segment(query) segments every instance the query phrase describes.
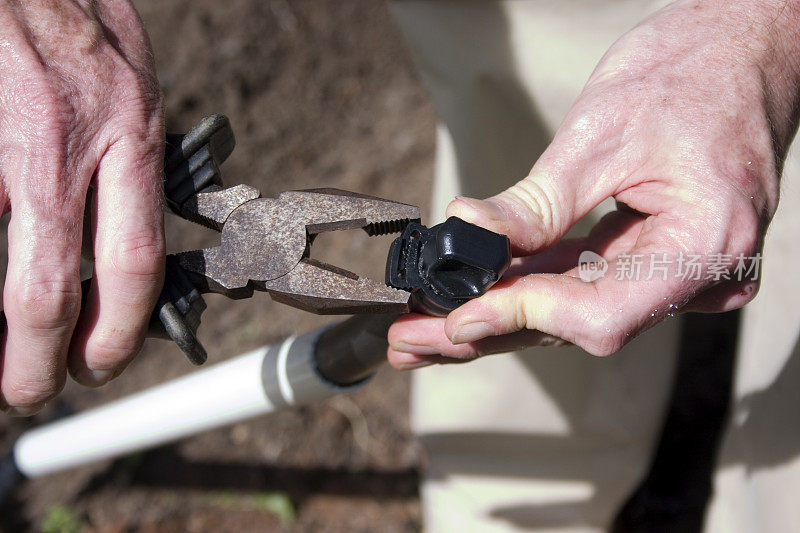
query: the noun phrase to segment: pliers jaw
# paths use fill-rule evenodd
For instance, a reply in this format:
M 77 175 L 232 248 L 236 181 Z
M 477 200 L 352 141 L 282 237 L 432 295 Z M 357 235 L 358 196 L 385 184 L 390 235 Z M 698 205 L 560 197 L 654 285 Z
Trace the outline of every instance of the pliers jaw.
M 315 235 L 331 231 L 361 228 L 371 236 L 400 232 L 411 222 L 420 221 L 419 207 L 337 189 L 313 189 L 282 193 L 276 200 L 289 208 L 284 214 L 291 218 L 300 220 L 302 229 L 295 230 L 305 234 L 305 246 L 301 253 L 299 247 L 291 250 L 285 247 L 280 250 L 294 258 L 300 255 L 299 262 L 284 275 L 264 282 L 263 288 L 276 300 L 318 314 L 402 313 L 408 311 L 409 294 L 372 279 L 361 277 L 344 269 L 309 258 Z
M 409 300 L 410 296 L 408 292 L 392 288 L 369 278 L 360 277 L 348 271 L 308 258 L 303 258 L 291 272 L 280 278 L 266 283 L 265 288 L 274 300 L 307 311 L 318 314 L 404 313 L 409 311 Z
M 334 189 L 322 189 L 284 192 L 274 199 L 258 198 L 255 189 L 244 186 L 197 194 L 197 201 L 182 208 L 186 217 L 221 231 L 221 243 L 217 247 L 178 254 L 178 260 L 202 292 L 217 292 L 232 298 L 250 297 L 254 290 L 268 291 L 275 300 L 319 314 L 339 314 L 404 312 L 408 310 L 409 294 L 337 267 L 313 260 L 309 256 L 314 237 L 322 232 L 361 228 L 371 235 L 378 235 L 402 230 L 408 223 L 419 220 L 419 209 L 414 206 Z

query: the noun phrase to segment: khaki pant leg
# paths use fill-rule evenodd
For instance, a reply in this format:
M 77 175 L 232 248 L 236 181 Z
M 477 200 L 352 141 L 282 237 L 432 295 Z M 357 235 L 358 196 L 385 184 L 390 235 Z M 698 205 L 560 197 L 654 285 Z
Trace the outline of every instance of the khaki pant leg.
M 607 359 L 594 358 L 577 349 L 538 349 L 490 357 L 466 365 L 433 367 L 416 372 L 412 393 L 412 421 L 430 457 L 422 490 L 425 524 L 428 531 L 506 531 L 515 530 L 602 531 L 643 474 L 662 423 L 677 346 L 677 321 L 669 321 L 639 338 L 619 354 Z M 447 202 L 457 193 L 487 197 L 525 176 L 604 51 L 622 34 L 662 2 L 491 0 L 396 1 L 393 8 L 440 115 L 434 210 L 440 217 Z M 581 226 L 584 232 L 596 215 Z
M 800 326 L 800 146 L 796 142 L 789 153 L 782 182 L 780 206 L 765 239 L 761 274 L 762 284 L 757 298 L 744 309 L 731 420 L 724 437 L 714 484 L 714 496 L 707 516 L 706 531 L 714 533 L 779 533 L 800 530 L 800 508 L 797 503 L 800 486 Z

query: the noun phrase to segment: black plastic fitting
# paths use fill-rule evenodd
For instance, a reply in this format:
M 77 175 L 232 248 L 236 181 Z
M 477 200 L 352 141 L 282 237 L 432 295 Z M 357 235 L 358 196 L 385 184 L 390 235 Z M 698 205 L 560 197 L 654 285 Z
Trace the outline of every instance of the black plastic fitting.
M 472 299 L 482 295 L 496 282 L 500 279 L 510 264 L 511 255 L 508 237 L 469 223 L 455 217 L 450 217 L 445 222 L 430 228 L 418 223 L 410 223 L 401 235 L 392 244 L 387 262 L 386 281 L 389 286 L 411 292 L 410 307 L 412 311 L 435 316 L 445 316 L 454 309 Z

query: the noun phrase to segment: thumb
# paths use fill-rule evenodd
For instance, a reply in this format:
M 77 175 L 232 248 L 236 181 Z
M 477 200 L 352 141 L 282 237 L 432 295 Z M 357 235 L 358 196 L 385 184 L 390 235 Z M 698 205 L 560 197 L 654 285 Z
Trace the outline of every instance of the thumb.
M 569 182 L 563 179 L 559 185 L 549 176 L 537 173 L 535 168 L 532 174 L 501 193 L 484 200 L 465 197 L 458 197 L 450 203 L 447 209 L 447 216 L 455 216 L 469 222 L 509 237 L 514 255 L 519 256 L 529 255 L 555 244 L 583 214 L 595 206 L 578 209 L 572 195 L 568 193 Z

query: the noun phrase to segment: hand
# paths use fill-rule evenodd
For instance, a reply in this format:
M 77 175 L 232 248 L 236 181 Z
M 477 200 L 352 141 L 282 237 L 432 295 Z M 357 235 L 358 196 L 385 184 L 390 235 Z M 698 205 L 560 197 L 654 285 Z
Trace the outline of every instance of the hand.
M 0 178 L 0 208 L 12 212 L 8 231 L 9 261 L 3 297 L 7 326 L 4 333 L 0 391 L 0 406 L 11 415 L 32 415 L 64 385 L 67 363 L 74 378 L 87 385 L 99 385 L 116 376 L 141 347 L 148 317 L 158 297 L 163 278 L 164 247 L 161 191 L 164 141 L 162 105 L 149 43 L 136 12 L 127 0 L 21 0 L 0 2 Z M 95 274 L 86 308 L 80 313 L 81 293 L 79 274 L 84 209 L 90 183 L 94 192 L 89 209 L 95 222 L 92 228 Z
M 677 311 L 719 312 L 740 307 L 755 296 L 758 279 L 724 280 L 709 275 L 712 260 L 729 272 L 739 259 L 756 256 L 778 200 L 780 167 L 796 127 L 800 81 L 800 2 L 791 0 L 735 2 L 691 0 L 670 5 L 621 38 L 603 58 L 530 175 L 511 188 L 485 201 L 459 197 L 449 205 L 447 213 L 509 236 L 515 257 L 511 274 L 483 296 L 453 311 L 446 319 L 408 315 L 395 322 L 389 333 L 389 361 L 398 368 L 414 368 L 437 362 L 458 362 L 484 355 L 537 344 L 574 343 L 594 355 L 611 355 L 642 331 Z M 561 241 L 568 229 L 593 208 L 611 196 L 623 207 L 602 219 L 587 238 Z M 578 256 L 583 249 L 597 252 L 610 263 L 605 277 L 587 283 L 578 277 Z M 679 258 L 699 254 L 704 269 L 699 279 L 677 277 Z M 636 255 L 645 259 L 640 277 L 618 279 L 617 272 Z M 663 257 L 671 259 L 668 275 L 647 276 L 648 257 Z

